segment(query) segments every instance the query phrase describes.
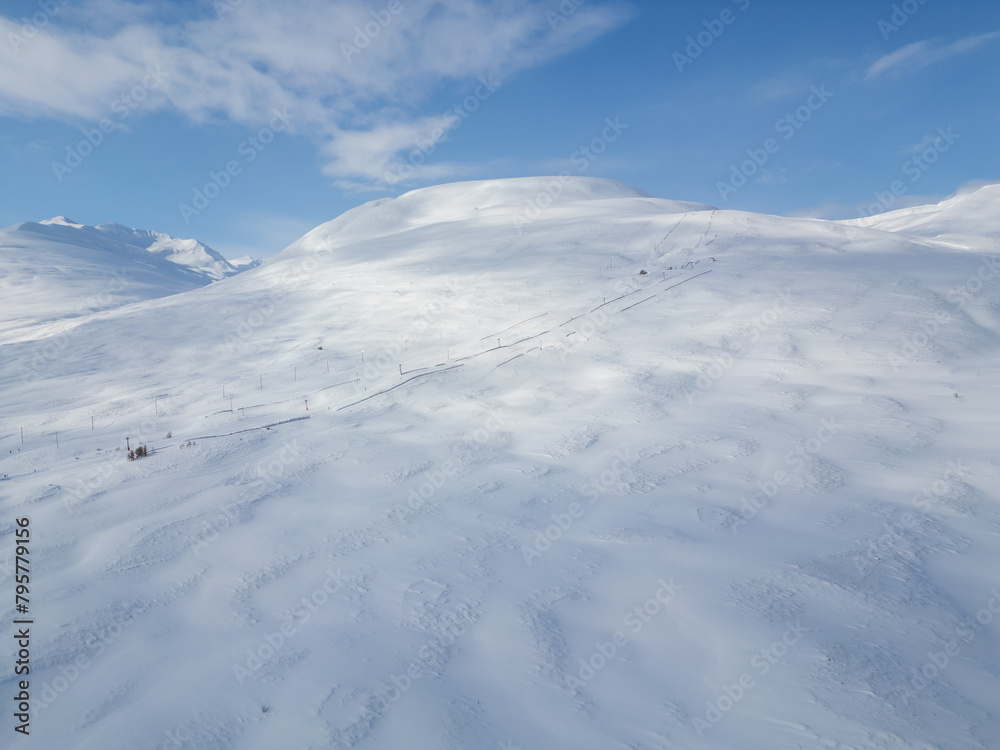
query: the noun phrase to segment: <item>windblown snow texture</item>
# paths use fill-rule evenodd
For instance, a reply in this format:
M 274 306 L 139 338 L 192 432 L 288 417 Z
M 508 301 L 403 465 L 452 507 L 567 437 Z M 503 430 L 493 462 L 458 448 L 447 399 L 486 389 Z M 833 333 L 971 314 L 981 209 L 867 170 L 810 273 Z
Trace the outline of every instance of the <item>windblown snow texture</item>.
M 30 516 L 33 541 L 32 737 L 5 739 L 11 748 L 515 748 L 941 748 L 999 747 L 1000 648 L 996 426 L 1000 295 L 997 284 L 996 185 L 932 208 L 852 223 L 780 218 L 657 199 L 610 180 L 534 178 L 446 185 L 364 205 L 310 232 L 261 267 L 212 283 L 145 250 L 146 277 L 132 259 L 132 230 L 105 227 L 109 248 L 59 268 L 54 259 L 68 225 L 23 225 L 5 234 L 5 314 L 13 327 L 0 362 L 4 591 L 11 592 L 14 518 Z M 130 286 L 114 304 L 77 305 L 105 290 L 128 257 Z M 12 256 L 11 238 L 38 236 L 31 253 Z M 3 694 L 14 693 L 13 658 L 3 659 Z M 125 438 L 151 455 L 127 462 Z

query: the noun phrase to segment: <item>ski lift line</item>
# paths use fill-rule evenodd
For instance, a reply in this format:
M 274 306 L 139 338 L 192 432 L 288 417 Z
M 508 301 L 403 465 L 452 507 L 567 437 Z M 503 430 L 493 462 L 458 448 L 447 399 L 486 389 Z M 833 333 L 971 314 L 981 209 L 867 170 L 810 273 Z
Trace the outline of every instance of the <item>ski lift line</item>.
M 716 209 L 712 209 L 709 214 L 708 221 L 704 231 L 700 239 L 699 238 L 698 246 L 702 246 L 707 235 L 710 230 Z
M 664 289 L 649 297 L 621 310 L 623 312 L 634 307 L 643 302 L 676 287 L 681 285 L 698 277 L 713 272 L 710 268 L 709 270 L 700 273 L 690 277 L 687 279 Z
M 148 407 L 148 403 L 140 404 L 126 412 L 121 412 L 103 425 L 99 433 L 105 433 L 117 423 L 123 419 L 143 410 Z M 455 359 L 454 362 L 460 362 L 477 357 L 500 348 L 510 348 L 539 337 L 551 332 L 552 328 L 535 335 L 526 337 L 511 344 L 499 346 L 495 349 L 491 349 L 475 354 Z M 642 289 L 636 289 L 597 306 L 588 312 L 574 317 L 556 326 L 556 329 L 561 328 L 576 320 L 594 312 L 599 309 L 614 302 L 621 300 L 638 293 Z M 289 398 L 264 404 L 258 404 L 241 407 L 243 410 L 271 406 L 275 406 L 292 402 L 297 401 L 302 397 L 291 397 Z M 323 387 L 307 395 L 311 396 L 332 388 L 348 385 L 357 381 L 351 380 Z M 499 332 L 502 334 L 518 326 L 549 314 L 546 312 L 521 321 Z M 707 270 L 668 287 L 656 294 L 662 293 L 693 279 L 711 272 L 711 270 Z M 664 240 L 678 227 L 682 224 L 687 215 L 686 213 L 667 233 L 664 237 Z M 622 312 L 627 310 L 652 298 L 648 297 L 640 301 L 623 309 Z M 679 277 L 675 275 L 655 283 L 658 285 Z M 406 374 L 428 369 L 427 367 L 406 371 L 402 374 Z M 158 395 L 157 398 L 163 397 L 166 398 L 172 395 L 168 393 Z M 482 338 L 481 341 L 497 335 L 496 334 L 491 334 Z M 229 413 L 230 409 L 213 413 L 216 414 Z M 709 226 L 706 227 L 705 235 L 707 235 L 711 222 L 711 214 L 710 217 Z M 434 366 L 440 369 L 446 363 L 441 363 Z M 409 381 L 409 379 L 389 389 L 390 390 Z M 451 369 L 460 365 L 456 365 L 445 369 Z M 507 360 L 496 367 L 510 361 Z M 384 393 L 388 391 L 383 391 L 379 393 Z M 253 429 L 261 429 L 259 428 L 250 428 Z
M 492 351 L 502 348 L 509 348 L 546 334 L 555 329 L 549 329 L 533 336 L 530 336 L 507 345 L 503 345 L 481 352 L 463 357 L 454 358 L 454 362 L 463 362 L 467 360 L 472 359 Z M 636 289 L 607 301 L 587 312 L 569 319 L 554 328 L 561 328 L 576 320 L 594 312 L 599 309 L 614 302 L 619 301 L 642 291 L 642 289 Z M 519 322 L 499 332 L 501 334 L 527 322 L 546 316 L 548 313 L 546 312 Z M 327 389 L 356 382 L 353 380 L 331 386 L 327 386 L 308 395 L 313 395 Z M 675 275 L 664 279 L 654 283 L 658 285 L 679 277 Z M 685 214 L 677 224 L 668 231 L 667 236 L 682 223 L 687 214 Z M 290 398 L 273 404 L 285 403 L 296 400 L 295 398 Z M 498 335 L 495 333 L 480 338 L 481 341 Z M 428 368 L 419 368 L 414 370 L 404 371 L 404 375 L 408 373 L 420 371 L 418 370 Z M 445 363 L 439 363 L 433 367 L 441 368 Z M 661 291 L 665 291 L 677 285 L 675 285 Z M 630 309 L 631 306 L 623 309 Z M 244 407 L 247 408 L 254 408 L 252 407 Z
M 481 338 L 480 341 L 482 341 L 488 338 L 495 337 L 504 333 L 518 326 L 535 319 L 548 315 L 547 312 L 527 319 L 511 326 L 501 331 L 496 333 L 490 334 Z
M 529 336 L 505 346 L 504 348 L 509 348 L 542 336 L 546 334 L 551 332 L 551 330 L 547 330 L 536 334 Z
M 670 277 L 664 278 L 657 282 L 655 282 L 655 285 L 658 285 L 679 277 L 681 275 L 679 274 Z
M 633 308 L 634 307 L 657 296 L 657 293 L 635 303 L 623 309 L 619 312 L 623 312 Z
M 552 332 L 553 329 L 548 329 L 538 333 L 521 339 L 506 345 L 503 345 L 496 347 L 471 355 L 454 359 L 453 361 L 458 362 L 463 361 L 487 354 L 491 352 L 495 352 L 503 348 L 511 348 L 520 344 L 545 335 Z
M 594 312 L 602 307 L 622 299 L 626 297 L 639 292 L 643 290 L 639 289 L 636 289 L 621 296 L 605 302 L 589 311 L 573 317 L 562 323 L 556 326 L 556 328 L 560 328 L 569 324 L 570 323 Z
M 414 380 L 434 374 L 461 367 L 463 365 L 454 365 L 454 366 L 440 370 L 433 371 L 414 376 L 396 385 L 355 402 L 338 408 L 337 411 L 339 411 L 364 402 L 377 396 L 382 395 L 413 381 Z
M 329 389 L 351 384 L 356 382 L 356 380 L 351 380 L 327 386 L 302 396 L 295 396 L 278 401 L 252 405 L 245 405 L 238 408 L 243 409 L 247 409 L 260 408 L 270 406 L 275 406 L 292 402 L 296 402 L 305 397 L 310 397 Z M 227 409 L 226 411 L 217 413 L 229 413 Z
M 238 407 L 239 409 L 243 409 L 262 408 L 270 406 L 275 406 L 286 403 L 293 400 L 299 400 L 296 398 L 291 398 L 278 401 L 252 405 L 246 405 Z
M 658 244 L 662 244 L 684 221 L 685 218 L 690 215 L 690 212 L 686 212 L 680 216 L 680 219 L 671 227 Z
M 333 388 L 351 384 L 357 382 L 356 378 L 356 380 L 346 381 L 328 386 L 322 388 L 307 395 L 311 396 L 326 390 Z
M 644 291 L 641 289 L 636 289 L 611 300 L 606 301 L 584 314 L 589 314 L 595 312 L 602 307 L 608 305 L 632 295 Z
M 666 288 L 658 293 L 662 293 L 676 287 L 688 282 L 694 279 L 712 272 L 712 268 L 702 272 L 688 278 L 671 286 Z
M 498 364 L 493 368 L 494 370 L 506 364 L 526 355 L 526 354 L 536 350 L 540 350 L 540 347 L 537 346 L 532 348 Z
M 306 415 L 285 420 L 257 427 L 243 429 L 234 432 L 217 435 L 208 435 L 188 438 L 182 441 L 183 442 L 208 439 L 221 438 L 235 435 L 269 428 L 298 421 L 310 419 L 312 416 Z M 161 449 L 171 447 L 176 444 L 162 445 Z
M 494 347 L 490 349 L 479 352 L 475 354 L 464 356 L 466 357 L 457 358 L 453 361 L 459 362 L 475 358 L 491 352 L 494 352 L 501 348 L 508 348 L 514 344 L 506 346 Z

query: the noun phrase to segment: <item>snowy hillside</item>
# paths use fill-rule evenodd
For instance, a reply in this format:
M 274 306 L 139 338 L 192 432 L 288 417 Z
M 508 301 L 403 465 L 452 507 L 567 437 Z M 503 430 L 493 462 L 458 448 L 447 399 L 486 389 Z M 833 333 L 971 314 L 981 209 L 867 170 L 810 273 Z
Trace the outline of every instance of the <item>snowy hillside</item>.
M 159 232 L 135 229 L 112 223 L 94 227 L 78 224 L 62 216 L 37 223 L 26 222 L 0 230 L 0 292 L 3 302 L 0 312 L 0 343 L 19 340 L 63 329 L 81 322 L 83 316 L 131 303 L 191 290 L 240 271 L 214 250 L 194 240 L 174 238 Z
M 861 219 L 851 220 L 842 223 L 894 232 L 911 234 L 978 250 L 1000 251 L 1000 184 L 992 184 L 967 192 L 962 192 L 937 204 L 925 205 L 897 210 Z
M 11 748 L 542 748 L 937 749 L 998 747 L 1000 523 L 996 442 L 1000 308 L 995 255 L 846 223 L 767 216 L 658 199 L 606 179 L 525 178 L 438 186 L 363 205 L 310 232 L 258 269 L 178 294 L 114 309 L 46 339 L 10 343 L 0 364 L 1 539 L 12 555 L 16 518 L 31 517 L 32 737 L 9 739 Z M 15 692 L 14 658 L 6 658 L 1 678 L 6 696 Z M 13 654 L 11 594 L 0 633 Z M 126 461 L 125 441 L 151 449 L 146 458 Z M 9 556 L 3 584 L 13 591 Z

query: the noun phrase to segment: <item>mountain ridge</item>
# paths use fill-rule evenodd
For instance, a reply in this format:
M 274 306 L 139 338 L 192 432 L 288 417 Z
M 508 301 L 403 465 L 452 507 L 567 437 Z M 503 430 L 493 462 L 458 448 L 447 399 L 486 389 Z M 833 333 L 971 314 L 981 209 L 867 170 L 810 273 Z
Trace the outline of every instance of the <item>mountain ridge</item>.
M 114 222 L 93 227 L 75 222 L 62 215 L 38 222 L 22 222 L 0 230 L 0 285 L 5 297 L 5 304 L 0 312 L 0 340 L 13 340 L 42 330 L 39 326 L 74 324 L 82 317 L 120 306 L 190 290 L 238 274 L 240 270 L 211 248 L 196 240 L 175 238 L 161 232 L 131 228 Z M 255 266 L 251 260 L 243 269 Z

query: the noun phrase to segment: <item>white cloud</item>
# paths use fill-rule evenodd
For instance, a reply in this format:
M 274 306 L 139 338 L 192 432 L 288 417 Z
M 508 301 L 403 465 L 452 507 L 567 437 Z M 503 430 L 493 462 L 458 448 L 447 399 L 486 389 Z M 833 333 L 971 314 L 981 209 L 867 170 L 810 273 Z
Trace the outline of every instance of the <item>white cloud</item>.
M 323 172 L 334 177 L 358 175 L 374 178 L 379 184 L 392 185 L 413 178 L 415 169 L 422 167 L 455 122 L 455 117 L 441 116 L 425 117 L 405 122 L 383 122 L 368 130 L 343 131 L 336 134 L 321 149 L 329 160 Z
M 447 116 L 420 111 L 432 95 L 448 89 L 465 95 L 476 88 L 478 76 L 508 77 L 584 45 L 624 21 L 627 13 L 619 6 L 591 1 L 556 19 L 546 13 L 560 6 L 538 0 L 387 0 L 383 2 L 308 0 L 289 4 L 273 0 L 224 0 L 179 12 L 170 3 L 135 4 L 122 0 L 101 0 L 85 9 L 65 8 L 41 28 L 23 29 L 20 23 L 0 17 L 0 115 L 55 118 L 92 123 L 104 117 L 115 120 L 114 103 L 140 87 L 150 68 L 163 71 L 159 85 L 142 92 L 141 112 L 172 109 L 195 123 L 221 121 L 256 127 L 270 120 L 272 109 L 289 109 L 294 129 L 315 139 L 324 160 L 323 172 L 339 180 L 363 184 L 392 184 L 404 157 L 439 127 L 448 127 Z
M 970 36 L 949 44 L 943 44 L 925 40 L 912 43 L 882 57 L 875 61 L 866 71 L 866 79 L 870 80 L 889 75 L 900 75 L 913 72 L 949 58 L 970 52 L 992 41 L 1000 39 L 1000 32 L 992 32 L 976 36 Z

